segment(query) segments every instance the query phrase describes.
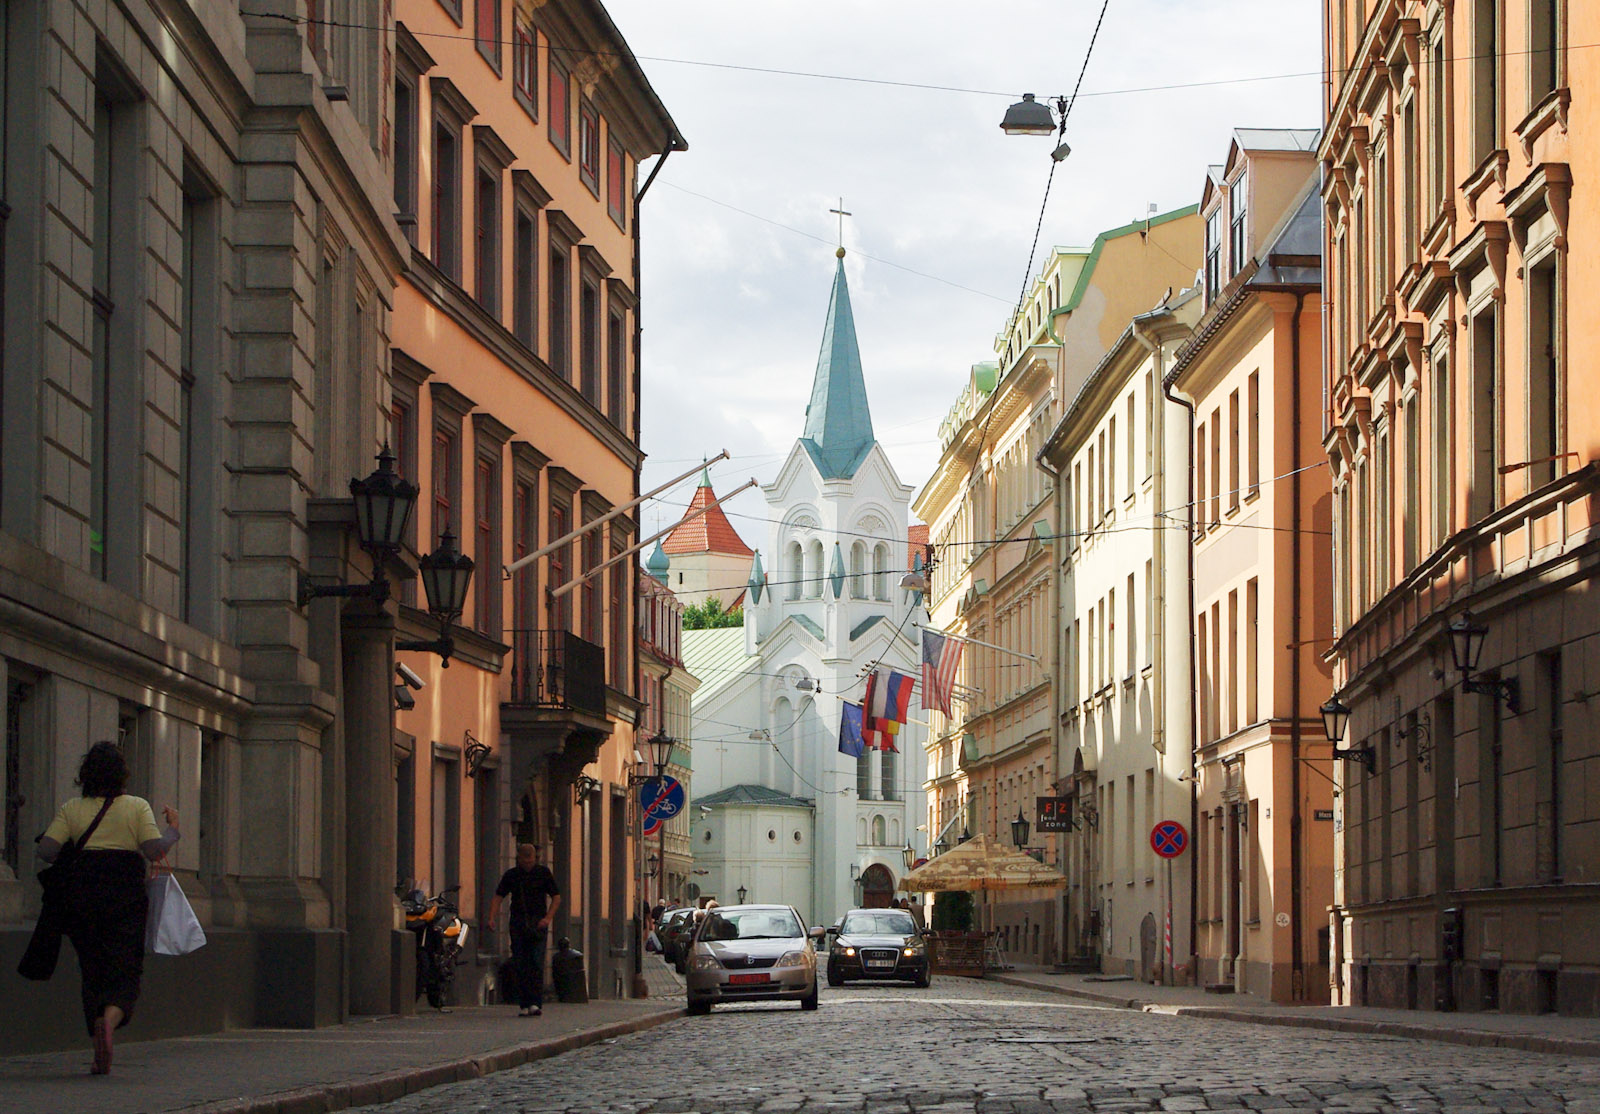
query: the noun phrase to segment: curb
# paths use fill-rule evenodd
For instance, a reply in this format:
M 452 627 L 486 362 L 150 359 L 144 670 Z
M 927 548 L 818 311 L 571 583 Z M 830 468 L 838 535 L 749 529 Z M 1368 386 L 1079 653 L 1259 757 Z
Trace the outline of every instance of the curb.
M 1600 1057 L 1600 1041 L 1529 1034 L 1448 1028 L 1396 1022 L 1273 1013 L 1205 1006 L 1171 1006 L 1145 999 L 1120 997 L 1084 991 L 1074 987 L 1055 986 L 1003 975 L 990 975 L 993 981 L 1120 1008 L 1207 1020 L 1216 1020 L 1400 1037 L 1477 1047 L 1489 1047 L 1569 1056 Z
M 473 1080 L 627 1034 L 643 1031 L 687 1014 L 680 1007 L 547 1040 L 505 1047 L 458 1059 L 385 1074 L 238 1099 L 225 1100 L 183 1108 L 180 1114 L 322 1114 L 391 1101 L 443 1084 Z

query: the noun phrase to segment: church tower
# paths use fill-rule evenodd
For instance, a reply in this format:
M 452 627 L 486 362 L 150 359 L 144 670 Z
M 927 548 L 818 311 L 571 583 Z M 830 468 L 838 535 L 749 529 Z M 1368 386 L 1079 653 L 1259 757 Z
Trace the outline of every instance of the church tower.
M 903 848 L 925 853 L 915 829 L 923 811 L 923 726 L 906 725 L 897 752 L 867 751 L 859 760 L 838 752 L 838 735 L 843 703 L 863 700 L 866 673 L 878 664 L 916 677 L 919 665 L 917 622 L 925 620 L 920 598 L 898 585 L 910 565 L 908 522 L 912 488 L 902 483 L 875 437 L 841 248 L 803 429 L 775 479 L 762 489 L 769 508 L 764 553 L 754 555 L 747 584 L 741 668 L 728 682 L 706 675 L 695 702 L 696 721 L 750 725 L 710 770 L 696 763 L 697 798 L 745 784 L 814 804 L 808 879 L 796 872 L 788 846 L 764 829 L 736 847 L 720 844 L 726 805 L 695 820 L 713 839 L 695 838 L 697 864 L 747 887 L 752 900 L 792 902 L 815 923 L 828 923 L 854 905 L 889 903 L 906 868 Z M 684 652 L 726 672 L 731 643 L 709 654 L 716 632 L 689 632 Z M 914 700 L 911 719 L 924 718 Z
M 746 580 L 749 576 L 753 554 L 721 508 L 712 505 L 716 500 L 708 470 L 703 467 L 699 483 L 683 518 L 659 546 L 670 563 L 670 571 L 664 580 L 685 606 L 697 604 L 715 596 L 727 612 L 742 605 Z

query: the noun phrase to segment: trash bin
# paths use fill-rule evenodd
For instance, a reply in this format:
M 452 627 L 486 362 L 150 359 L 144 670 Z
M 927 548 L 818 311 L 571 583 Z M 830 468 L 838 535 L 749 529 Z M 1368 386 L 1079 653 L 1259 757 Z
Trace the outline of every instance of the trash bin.
M 572 949 L 568 938 L 563 937 L 558 942 L 558 949 L 551 959 L 551 976 L 557 998 L 561 1003 L 587 1003 L 588 997 L 582 952 Z

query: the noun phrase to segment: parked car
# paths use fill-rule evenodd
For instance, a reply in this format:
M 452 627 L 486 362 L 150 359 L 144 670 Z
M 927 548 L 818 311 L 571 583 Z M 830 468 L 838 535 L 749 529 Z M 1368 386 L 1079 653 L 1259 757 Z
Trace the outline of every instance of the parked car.
M 715 1003 L 758 1000 L 798 1001 L 804 1011 L 818 1008 L 817 961 L 812 941 L 823 929 L 808 930 L 795 908 L 785 905 L 738 905 L 712 908 L 701 921 L 690 945 L 686 976 L 687 1007 L 691 1014 L 707 1014 Z
M 672 962 L 678 974 L 682 975 L 686 974 L 690 947 L 694 933 L 704 915 L 705 910 L 691 908 L 685 918 L 674 925 L 672 938 L 673 944 Z
M 931 979 L 927 942 L 910 913 L 906 909 L 854 909 L 846 913 L 837 926 L 837 933 L 830 943 L 826 964 L 826 977 L 830 987 L 837 987 L 852 979 L 878 979 L 909 980 L 919 987 L 929 987 Z
M 693 909 L 689 907 L 678 907 L 666 911 L 656 929 L 663 960 L 669 963 L 675 963 L 677 958 L 676 933 L 683 923 L 692 913 Z

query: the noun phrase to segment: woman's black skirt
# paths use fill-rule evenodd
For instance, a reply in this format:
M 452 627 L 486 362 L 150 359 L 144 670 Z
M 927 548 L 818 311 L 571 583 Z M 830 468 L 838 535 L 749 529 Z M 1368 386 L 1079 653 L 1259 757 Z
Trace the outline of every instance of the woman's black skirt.
M 82 978 L 82 1003 L 87 1027 L 92 1035 L 94 1022 L 108 1006 L 118 1006 L 124 1013 L 122 1025 L 131 1018 L 140 990 L 143 964 L 148 903 L 146 884 L 147 862 L 137 851 L 93 850 L 81 853 L 74 864 L 64 903 L 66 934 L 78 955 Z

